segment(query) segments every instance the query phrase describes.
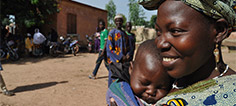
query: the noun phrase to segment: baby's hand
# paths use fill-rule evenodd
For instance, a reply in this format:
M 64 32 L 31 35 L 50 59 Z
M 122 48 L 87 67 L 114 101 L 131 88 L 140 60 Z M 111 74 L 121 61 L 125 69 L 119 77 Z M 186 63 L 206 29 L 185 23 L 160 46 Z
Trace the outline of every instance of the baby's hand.
M 115 101 L 114 98 L 111 98 L 110 101 L 110 106 L 118 106 Z

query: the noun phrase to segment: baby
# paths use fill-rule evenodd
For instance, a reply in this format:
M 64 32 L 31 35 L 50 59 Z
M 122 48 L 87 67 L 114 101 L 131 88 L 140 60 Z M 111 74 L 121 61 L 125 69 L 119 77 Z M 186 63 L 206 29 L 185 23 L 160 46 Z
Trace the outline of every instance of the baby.
M 112 84 L 109 89 L 116 85 L 116 89 L 112 89 L 115 91 L 113 92 L 118 92 L 114 90 L 116 90 L 122 89 L 123 92 L 120 92 L 115 94 L 116 96 L 111 96 L 108 98 L 112 98 L 108 103 L 116 104 L 120 106 L 127 105 L 134 105 L 131 103 L 137 103 L 138 105 L 142 105 L 142 103 L 140 103 L 139 98 L 150 104 L 154 104 L 155 103 L 163 97 L 167 95 L 171 89 L 174 81 L 167 73 L 161 63 L 161 59 L 159 53 L 159 52 L 154 42 L 154 40 L 147 40 L 139 46 L 134 62 L 130 64 L 130 77 L 129 84 L 123 84 L 124 82 L 118 80 Z M 121 88 L 117 89 L 117 84 L 118 85 L 120 85 L 119 84 L 123 86 L 118 86 Z M 119 94 L 124 94 L 123 98 Z M 134 99 L 129 98 L 133 98 L 134 95 L 134 97 L 136 101 L 133 101 Z M 132 89 L 132 90 L 130 94 L 129 90 Z M 128 85 L 129 87 L 125 86 L 123 85 Z M 120 103 L 120 100 L 124 100 L 122 101 Z M 117 98 L 117 96 L 120 97 L 120 98 Z M 122 103 L 126 103 L 127 104 L 122 104 Z M 132 101 L 130 104 L 131 99 Z M 138 98 L 135 97 L 137 96 Z
M 161 59 L 159 53 L 159 52 L 154 42 L 154 40 L 150 40 L 143 43 L 140 46 L 137 52 L 133 65 L 131 63 L 131 69 L 133 67 L 132 71 L 130 75 L 130 84 L 133 91 L 135 95 L 142 99 L 148 103 L 153 104 L 168 94 L 168 92 L 172 89 L 172 85 L 174 81 L 167 73 L 161 63 Z

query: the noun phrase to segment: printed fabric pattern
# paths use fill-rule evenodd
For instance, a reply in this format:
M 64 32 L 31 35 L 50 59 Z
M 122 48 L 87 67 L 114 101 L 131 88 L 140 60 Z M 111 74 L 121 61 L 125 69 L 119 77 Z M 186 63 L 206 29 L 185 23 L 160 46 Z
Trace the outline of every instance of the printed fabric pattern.
M 106 48 L 107 52 L 107 60 L 109 64 L 113 62 L 115 62 L 119 63 L 123 56 L 124 55 L 126 54 L 125 49 L 126 51 L 125 38 L 125 33 L 123 31 L 116 29 L 112 29 L 114 30 L 111 30 L 108 36 Z
M 142 102 L 135 96 L 134 95 L 130 86 L 127 82 L 123 81 L 119 81 L 119 79 L 118 79 L 112 83 L 109 88 L 107 92 L 106 97 L 107 104 L 111 103 L 110 102 L 110 98 L 113 98 L 118 106 L 144 106 L 140 103 Z
M 187 5 L 195 9 L 200 12 L 204 13 L 206 15 L 215 19 L 225 18 L 228 22 L 230 25 L 229 32 L 235 31 L 236 29 L 236 16 L 235 12 L 236 8 L 236 0 L 180 0 L 183 2 Z M 157 9 L 165 0 L 139 0 L 138 2 L 145 8 L 151 10 Z
M 161 106 L 159 105 L 168 106 L 205 106 L 209 105 L 214 106 L 236 106 L 236 75 L 229 75 L 231 76 L 226 76 L 215 79 L 208 80 L 206 81 L 202 81 L 192 85 L 192 86 L 186 88 L 178 91 L 176 92 L 171 93 L 157 102 L 155 105 L 156 106 Z M 145 103 L 145 101 L 141 101 L 146 105 L 144 106 L 152 106 L 149 104 Z

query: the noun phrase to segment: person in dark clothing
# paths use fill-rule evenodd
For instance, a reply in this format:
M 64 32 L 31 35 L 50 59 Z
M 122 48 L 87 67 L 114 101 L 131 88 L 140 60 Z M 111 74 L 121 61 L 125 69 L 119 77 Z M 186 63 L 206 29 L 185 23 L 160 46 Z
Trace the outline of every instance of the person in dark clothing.
M 57 42 L 58 36 L 57 32 L 52 28 L 51 27 L 51 31 L 50 35 L 51 33 L 50 40 L 52 42 Z

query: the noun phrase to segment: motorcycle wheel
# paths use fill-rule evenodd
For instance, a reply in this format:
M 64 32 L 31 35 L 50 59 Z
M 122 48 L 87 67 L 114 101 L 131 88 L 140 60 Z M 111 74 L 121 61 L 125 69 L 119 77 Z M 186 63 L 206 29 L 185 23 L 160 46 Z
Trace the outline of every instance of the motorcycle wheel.
M 11 51 L 9 52 L 10 58 L 12 61 L 15 61 L 19 59 L 19 56 L 16 52 L 12 51 Z
M 56 57 L 59 55 L 56 51 L 56 49 L 57 51 L 56 46 L 52 46 L 54 47 L 50 48 L 49 53 L 51 56 Z

